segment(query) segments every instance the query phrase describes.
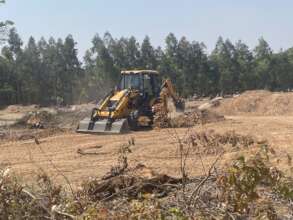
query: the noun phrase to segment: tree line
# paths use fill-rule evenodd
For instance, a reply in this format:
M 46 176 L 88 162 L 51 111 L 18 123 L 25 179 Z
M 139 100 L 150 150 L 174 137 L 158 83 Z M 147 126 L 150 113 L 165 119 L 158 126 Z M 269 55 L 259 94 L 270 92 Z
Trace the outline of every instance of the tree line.
M 274 52 L 263 38 L 259 39 L 258 44 L 254 49 L 250 49 L 244 42 L 240 41 L 233 43 L 228 39 L 219 38 L 212 52 L 208 53 L 204 43 L 187 40 L 185 36 L 178 39 L 171 33 L 167 36 L 163 47 L 154 47 L 151 43 L 150 39 L 147 35 L 141 43 L 137 41 L 135 37 L 114 39 L 108 31 L 103 36 L 95 35 L 93 39 L 91 48 L 87 50 L 81 62 L 78 58 L 76 42 L 70 34 L 64 39 L 57 39 L 51 38 L 47 40 L 43 38 L 37 41 L 31 36 L 25 45 L 14 27 L 9 32 L 5 43 L 2 47 L 0 59 L 0 105 L 19 104 L 64 105 L 89 101 L 100 97 L 109 91 L 119 80 L 121 70 L 132 69 L 154 69 L 160 72 L 162 78 L 170 78 L 181 95 L 187 97 L 195 95 L 200 96 L 211 96 L 234 93 L 254 89 L 266 89 L 274 91 L 285 91 L 293 89 L 293 48 Z

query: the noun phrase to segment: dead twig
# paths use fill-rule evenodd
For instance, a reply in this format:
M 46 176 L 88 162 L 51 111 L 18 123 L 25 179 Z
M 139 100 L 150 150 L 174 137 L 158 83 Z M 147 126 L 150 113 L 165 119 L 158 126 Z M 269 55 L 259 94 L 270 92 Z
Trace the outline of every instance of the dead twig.
M 42 203 L 40 200 L 41 199 L 39 199 L 30 192 L 24 189 L 22 189 L 22 192 L 31 198 L 32 200 L 37 202 L 38 206 L 44 210 L 48 214 L 52 217 L 52 214 L 50 210 L 43 204 Z
M 191 147 L 191 145 L 188 145 L 188 147 L 186 151 L 184 151 L 184 144 L 182 140 L 184 140 L 187 136 L 189 133 L 191 129 L 191 127 L 188 127 L 188 129 L 183 138 L 180 138 L 180 137 L 176 129 L 177 128 L 172 128 L 173 134 L 169 129 L 167 130 L 170 136 L 174 138 L 176 144 L 177 142 L 178 146 L 178 147 L 180 155 L 180 168 L 182 179 L 182 183 L 183 197 L 185 201 L 187 201 L 186 194 L 186 188 L 188 176 L 186 172 L 186 167 L 187 159 L 190 153 Z
M 75 195 L 74 191 L 69 180 L 59 169 L 53 162 L 46 154 L 40 145 L 37 145 L 42 153 L 47 159 L 51 165 L 57 172 L 58 174 L 62 176 L 68 185 L 70 189 L 71 193 L 73 197 L 73 198 L 77 199 Z
M 54 209 L 54 205 L 52 208 L 54 214 L 55 213 L 59 215 L 64 216 L 73 220 L 77 219 L 77 217 L 67 213 L 60 211 L 55 208 Z
M 189 203 L 187 204 L 192 205 L 192 200 L 194 204 L 195 203 L 197 199 L 196 199 L 193 201 L 193 198 L 199 194 L 201 188 L 210 177 L 211 177 L 213 169 L 214 169 L 216 164 L 223 154 L 223 153 L 219 154 L 218 156 L 212 164 L 209 169 L 206 177 L 197 185 L 195 189 L 192 193 L 190 197 Z
M 50 219 L 55 219 L 53 218 L 54 214 L 52 213 L 58 213 L 56 214 L 61 215 L 71 219 L 76 219 L 76 217 L 67 213 L 63 212 L 60 211 L 53 207 L 55 207 L 54 205 L 51 209 L 51 210 L 46 207 L 41 201 L 41 200 L 34 195 L 30 192 L 24 189 L 22 189 L 22 192 L 28 196 L 34 201 L 36 201 L 39 207 L 41 208 L 48 213 L 51 217 L 47 218 Z

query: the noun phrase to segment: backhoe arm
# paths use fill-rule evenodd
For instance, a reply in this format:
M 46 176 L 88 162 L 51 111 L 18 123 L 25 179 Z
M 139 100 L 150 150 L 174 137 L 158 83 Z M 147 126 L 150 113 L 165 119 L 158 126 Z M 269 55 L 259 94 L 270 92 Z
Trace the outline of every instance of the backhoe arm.
M 184 111 L 185 107 L 185 104 L 183 99 L 178 96 L 172 83 L 170 79 L 166 79 L 163 83 L 161 87 L 161 90 L 160 97 L 164 104 L 164 106 L 166 109 L 167 111 L 167 98 L 170 97 L 171 97 L 176 108 L 176 110 L 183 111 Z

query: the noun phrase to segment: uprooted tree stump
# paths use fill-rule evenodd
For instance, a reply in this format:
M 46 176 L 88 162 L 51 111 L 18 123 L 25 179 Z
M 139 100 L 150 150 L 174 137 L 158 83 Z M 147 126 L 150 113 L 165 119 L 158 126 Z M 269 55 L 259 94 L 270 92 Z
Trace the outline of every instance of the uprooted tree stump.
M 167 195 L 173 188 L 178 188 L 178 184 L 182 183 L 182 179 L 178 178 L 171 177 L 167 175 L 161 174 L 155 174 L 153 171 L 150 176 L 150 170 L 143 165 L 139 165 L 139 166 L 130 171 L 128 171 L 120 175 L 109 178 L 110 179 L 102 180 L 95 179 L 85 182 L 83 185 L 83 192 L 80 192 L 80 195 L 84 194 L 88 196 L 93 201 L 104 200 L 104 201 L 113 199 L 119 196 L 119 197 L 124 196 L 133 199 L 135 199 L 144 194 L 154 194 L 159 197 Z

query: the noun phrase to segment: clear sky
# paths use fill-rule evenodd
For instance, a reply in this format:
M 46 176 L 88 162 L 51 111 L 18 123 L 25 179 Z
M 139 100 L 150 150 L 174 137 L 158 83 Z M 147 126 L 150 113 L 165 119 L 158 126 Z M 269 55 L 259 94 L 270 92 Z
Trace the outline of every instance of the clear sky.
M 50 36 L 63 38 L 70 33 L 78 43 L 79 54 L 82 58 L 84 51 L 91 47 L 91 40 L 96 33 L 102 35 L 107 30 L 116 38 L 123 36 L 128 37 L 134 35 L 140 42 L 147 34 L 155 46 L 164 45 L 164 39 L 169 32 L 173 32 L 178 38 L 184 35 L 190 40 L 202 41 L 207 45 L 208 51 L 212 50 L 219 35 L 234 41 L 241 39 L 251 47 L 255 46 L 259 37 L 263 36 L 269 43 L 274 50 L 285 49 L 293 46 L 293 0 L 287 0 L 166 0 L 6 0 L 6 4 L 0 7 L 0 20 L 8 19 L 13 21 L 21 37 L 26 41 L 31 35 L 38 39 L 42 36 L 47 38 Z

